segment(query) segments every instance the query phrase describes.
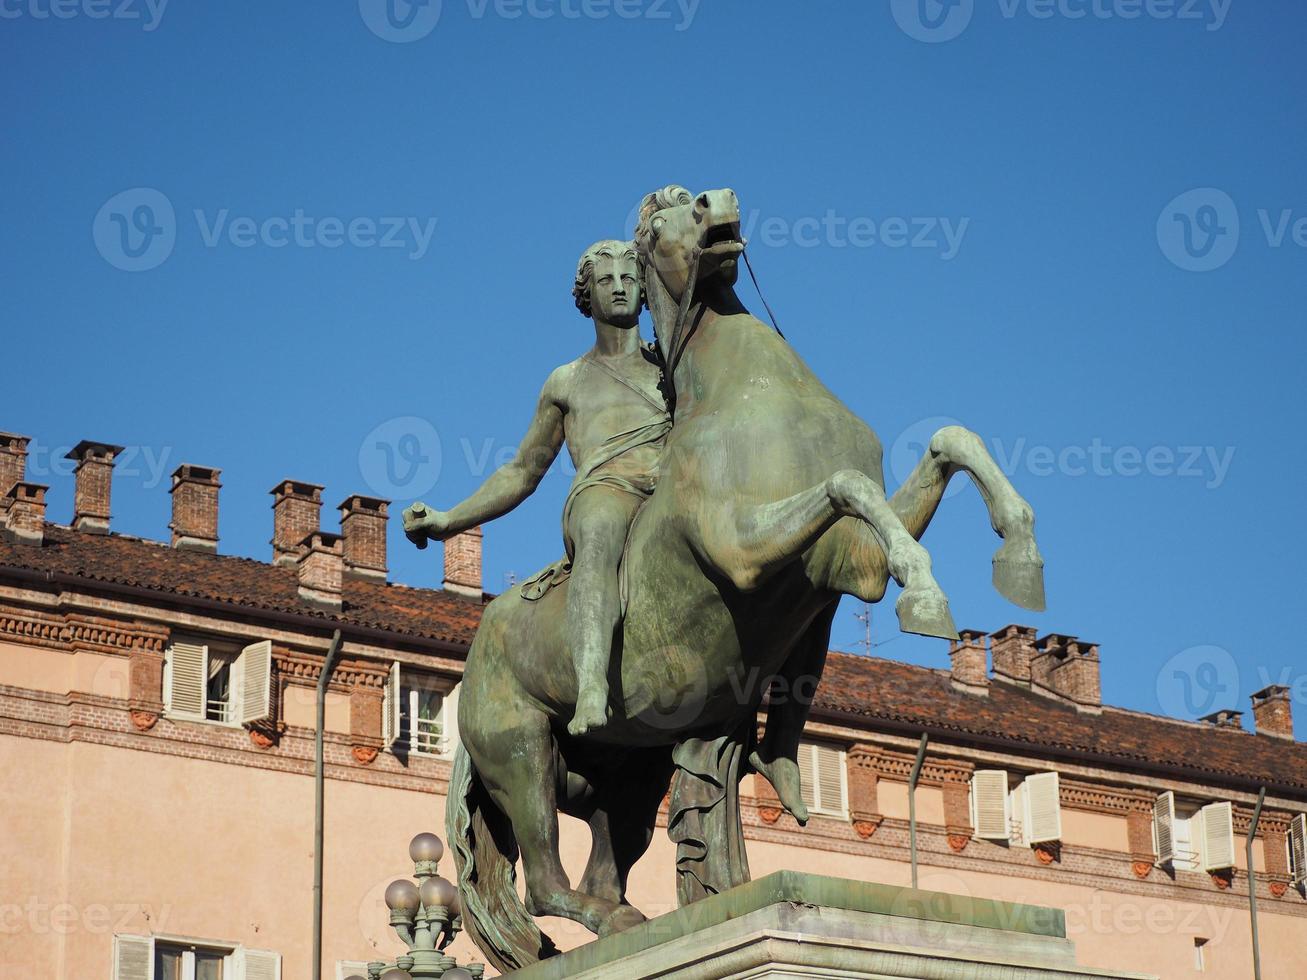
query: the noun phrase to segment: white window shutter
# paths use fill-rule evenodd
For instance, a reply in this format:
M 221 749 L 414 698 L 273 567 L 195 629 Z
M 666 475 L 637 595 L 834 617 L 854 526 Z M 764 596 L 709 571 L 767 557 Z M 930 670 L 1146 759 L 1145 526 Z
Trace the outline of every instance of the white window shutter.
M 1175 860 L 1175 800 L 1173 792 L 1168 791 L 1156 796 L 1153 808 L 1153 822 L 1154 840 L 1158 865 L 1166 864 Z
M 814 808 L 817 804 L 816 787 L 816 776 L 814 762 L 816 748 L 815 744 L 807 742 L 801 742 L 798 748 L 798 760 L 801 782 L 801 798 L 804 804 L 810 808 Z
M 174 641 L 167 652 L 166 663 L 169 680 L 165 694 L 168 714 L 175 717 L 203 720 L 205 716 L 207 688 L 207 646 Z
M 1291 821 L 1289 839 L 1290 863 L 1295 884 L 1300 885 L 1307 881 L 1307 815 L 1298 815 Z
M 239 964 L 236 974 L 236 980 L 281 980 L 281 956 L 273 952 L 241 948 L 236 958 Z
M 844 787 L 844 754 L 840 749 L 826 745 L 816 745 L 815 749 L 817 793 L 819 809 L 829 813 L 842 813 L 846 810 Z
M 244 725 L 268 720 L 271 716 L 272 703 L 271 680 L 272 646 L 271 641 L 263 641 L 244 647 L 237 663 L 237 670 L 240 677 L 238 687 L 240 696 L 236 706 L 238 711 L 234 716 Z
M 1060 786 L 1058 772 L 1048 772 L 1030 775 L 1024 782 L 1024 831 L 1025 843 L 1032 844 L 1060 841 L 1062 836 L 1060 809 Z
M 115 935 L 113 941 L 113 953 L 114 961 L 113 980 L 153 980 L 153 942 L 151 938 L 125 935 Z
M 1009 801 L 1007 772 L 1000 770 L 978 770 L 973 773 L 971 785 L 972 819 L 975 836 L 980 839 L 1009 840 Z
M 459 686 L 455 685 L 453 689 L 442 698 L 440 714 L 441 732 L 440 753 L 445 756 L 453 756 L 459 744 L 458 721 L 457 717 L 459 694 Z
M 399 662 L 394 662 L 391 666 L 383 694 L 382 726 L 383 746 L 389 748 L 399 739 L 401 727 L 402 694 Z
M 1235 844 L 1232 817 L 1232 804 L 1228 802 L 1209 804 L 1202 808 L 1201 832 L 1203 867 L 1210 872 L 1233 868 L 1235 863 Z

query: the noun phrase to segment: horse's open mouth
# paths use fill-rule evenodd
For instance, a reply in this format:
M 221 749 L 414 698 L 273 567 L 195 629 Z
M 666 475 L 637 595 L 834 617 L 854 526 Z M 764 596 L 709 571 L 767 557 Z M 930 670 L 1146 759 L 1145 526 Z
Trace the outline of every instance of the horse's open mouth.
M 709 229 L 704 236 L 702 246 L 703 253 L 707 255 L 736 255 L 744 250 L 745 245 L 740 236 L 740 223 L 737 221 L 724 223 Z

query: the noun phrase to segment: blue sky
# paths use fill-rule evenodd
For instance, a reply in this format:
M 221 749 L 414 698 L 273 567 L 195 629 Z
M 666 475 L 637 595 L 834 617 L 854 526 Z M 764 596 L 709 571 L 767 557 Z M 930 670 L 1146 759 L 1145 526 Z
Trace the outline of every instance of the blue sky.
M 402 0 L 322 3 L 1 0 L 0 75 L 4 81 L 0 255 L 5 370 L 0 427 L 35 437 L 30 479 L 51 484 L 51 517 L 67 521 L 73 492 L 61 451 L 84 437 L 131 446 L 115 482 L 114 526 L 127 534 L 167 537 L 167 474 L 183 461 L 222 468 L 222 551 L 266 558 L 271 527 L 269 488 L 284 476 L 325 484 L 329 506 L 355 491 L 447 507 L 460 500 L 519 439 L 547 371 L 584 351 L 592 337 L 569 297 L 576 257 L 593 240 L 625 233 L 640 195 L 667 182 L 738 191 L 760 282 L 790 341 L 834 390 L 882 436 L 891 487 L 935 425 L 955 419 L 980 432 L 1036 509 L 1048 571 L 1049 612 L 1035 616 L 1005 604 L 988 585 L 994 540 L 974 488 L 950 498 L 926 538 L 959 625 L 989 630 L 1016 621 L 1101 642 L 1106 701 L 1175 715 L 1238 706 L 1267 682 L 1293 686 L 1300 734 L 1307 729 L 1307 664 L 1295 625 L 1304 594 L 1301 427 L 1307 246 L 1302 4 L 1217 0 L 1001 0 L 793 4 L 758 0 L 455 0 L 411 9 Z M 554 473 L 523 508 L 486 530 L 487 587 L 495 591 L 556 558 L 568 473 Z M 888 601 L 873 616 L 878 654 L 944 666 L 945 644 L 898 635 Z M 439 583 L 439 548 L 417 553 L 392 526 L 391 577 L 414 585 Z M 846 601 L 833 642 L 853 649 L 862 631 Z

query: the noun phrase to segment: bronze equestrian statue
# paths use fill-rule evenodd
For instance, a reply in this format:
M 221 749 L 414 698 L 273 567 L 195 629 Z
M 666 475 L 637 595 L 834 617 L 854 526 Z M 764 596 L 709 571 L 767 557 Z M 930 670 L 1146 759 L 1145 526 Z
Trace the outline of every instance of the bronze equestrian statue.
M 447 831 L 456 855 L 464 925 L 490 961 L 505 973 L 556 951 L 531 916 L 554 915 L 577 920 L 601 936 L 644 921 L 625 900 L 626 875 L 651 841 L 659 804 L 672 781 L 669 834 L 676 842 L 678 896 L 682 904 L 748 881 L 737 784 L 751 770 L 766 776 L 789 811 L 804 823 L 796 749 L 810 705 L 792 696 L 769 702 L 764 738 L 755 745 L 756 718 L 774 678 L 787 690 L 822 673 L 834 611 L 842 594 L 878 602 L 892 577 L 902 590 L 895 605 L 901 629 L 951 639 L 957 634 L 921 538 L 954 474 L 966 471 L 979 488 L 1002 544 L 994 558 L 993 581 L 1000 593 L 1026 608 L 1043 609 L 1043 563 L 1035 542 L 1033 514 L 973 432 L 954 426 L 938 431 L 908 481 L 886 500 L 880 441 L 813 374 L 783 337 L 749 313 L 734 291 L 743 244 L 738 200 L 730 189 L 692 193 L 671 185 L 643 199 L 635 241 L 675 416 L 659 465 L 658 487 L 633 520 L 620 570 L 624 611 L 612 648 L 609 672 L 611 718 L 580 738 L 568 733 L 580 693 L 567 638 L 568 579 L 510 591 L 487 605 L 466 665 L 458 708 L 461 743 L 448 790 Z M 559 810 L 588 821 L 594 839 L 583 880 L 573 889 L 559 861 Z M 404 514 L 409 536 L 423 540 L 430 515 L 416 505 Z M 526 878 L 526 904 L 516 896 L 514 864 L 520 851 Z

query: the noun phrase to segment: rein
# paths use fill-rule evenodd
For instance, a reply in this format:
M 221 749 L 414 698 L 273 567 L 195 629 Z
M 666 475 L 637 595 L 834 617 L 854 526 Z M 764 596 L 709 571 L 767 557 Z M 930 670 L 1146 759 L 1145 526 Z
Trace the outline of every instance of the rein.
M 669 412 L 674 416 L 676 399 L 674 373 L 694 331 L 685 332 L 686 322 L 693 297 L 698 271 L 703 250 L 697 247 L 692 252 L 689 272 L 679 305 L 676 319 L 668 348 L 670 356 L 666 366 L 666 391 L 669 396 Z M 773 311 L 762 293 L 745 248 L 741 253 L 752 282 L 777 333 L 782 339 L 786 339 L 778 324 Z M 670 290 L 657 264 L 650 262 L 665 291 L 670 295 Z

